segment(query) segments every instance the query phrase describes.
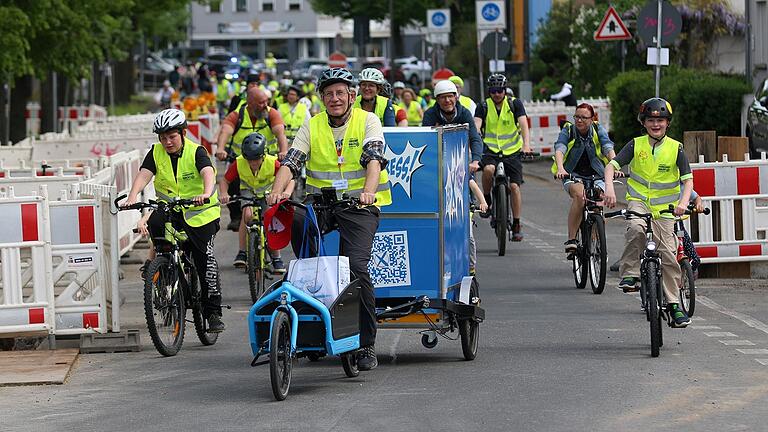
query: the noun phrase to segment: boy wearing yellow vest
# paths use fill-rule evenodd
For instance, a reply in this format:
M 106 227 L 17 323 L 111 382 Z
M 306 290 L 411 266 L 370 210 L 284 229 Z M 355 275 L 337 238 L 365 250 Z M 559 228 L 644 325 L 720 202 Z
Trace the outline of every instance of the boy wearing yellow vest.
M 262 198 L 259 201 L 260 213 L 262 217 L 267 208 L 265 197 L 270 191 L 280 164 L 276 156 L 266 154 L 266 139 L 261 133 L 252 133 L 245 138 L 242 143 L 242 154 L 236 158 L 235 163 L 231 164 L 224 176 L 219 182 L 220 198 L 222 203 L 227 204 L 231 198 L 228 194 L 229 185 L 239 179 L 239 192 L 241 196 Z M 239 250 L 233 263 L 235 267 L 242 268 L 246 266 L 247 258 L 245 249 L 246 245 L 246 225 L 254 218 L 251 204 L 243 202 L 242 207 L 242 216 L 239 228 Z M 282 274 L 286 271 L 279 251 L 271 251 L 273 273 Z M 292 179 L 287 188 L 287 192 L 292 192 L 294 184 Z
M 660 212 L 673 205 L 675 215 L 681 216 L 687 208 L 693 186 L 693 175 L 681 143 L 665 135 L 672 117 L 672 107 L 665 99 L 653 98 L 645 101 L 640 107 L 638 119 L 648 134 L 636 138 L 626 144 L 605 169 L 605 205 L 611 209 L 617 201 L 612 182 L 614 172 L 628 164 L 630 168 L 626 197 L 629 210 L 641 213 L 653 213 L 653 227 L 654 239 L 661 257 L 662 279 L 665 296 L 674 319 L 673 327 L 686 327 L 690 322 L 690 318 L 679 306 L 678 286 L 681 279 L 681 271 L 676 259 L 677 237 L 674 231 L 674 215 Z M 626 292 L 636 292 L 640 274 L 639 259 L 645 245 L 645 221 L 641 219 L 630 219 L 627 224 L 626 245 L 621 258 L 620 271 L 622 278 L 619 287 Z

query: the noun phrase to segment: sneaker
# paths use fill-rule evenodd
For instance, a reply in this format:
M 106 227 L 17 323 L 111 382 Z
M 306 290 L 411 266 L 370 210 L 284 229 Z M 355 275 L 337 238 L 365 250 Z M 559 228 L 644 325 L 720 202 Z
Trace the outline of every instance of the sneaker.
M 221 315 L 217 313 L 213 313 L 207 318 L 208 324 L 208 333 L 219 333 L 225 331 L 225 326 L 221 319 Z
M 624 293 L 638 292 L 639 290 L 637 283 L 639 279 L 635 277 L 624 277 L 620 282 L 618 286 Z
M 146 280 L 148 268 L 151 262 L 150 260 L 145 260 L 144 264 L 139 268 L 142 280 Z
M 519 223 L 517 224 L 513 224 L 512 229 L 512 241 L 518 242 L 522 241 L 524 237 L 522 233 L 521 232 L 520 224 Z
M 376 368 L 378 364 L 376 355 L 374 345 L 368 345 L 358 350 L 358 369 L 361 371 L 368 371 Z
M 281 258 L 277 257 L 272 259 L 272 263 L 273 273 L 279 274 L 283 274 L 286 273 L 286 269 L 284 264 Z
M 568 239 L 564 244 L 566 254 L 567 253 L 571 253 L 576 252 L 576 251 L 578 247 L 578 241 L 575 239 Z
M 240 224 L 241 220 L 239 219 L 232 219 L 228 225 L 227 226 L 227 230 L 236 232 L 239 231 Z
M 238 268 L 242 268 L 246 267 L 247 263 L 247 256 L 245 251 L 242 250 L 237 253 L 233 263 L 234 267 Z
M 672 327 L 677 328 L 683 328 L 690 324 L 691 321 L 685 311 L 680 308 L 678 304 L 672 302 L 669 306 L 669 310 L 673 318 Z

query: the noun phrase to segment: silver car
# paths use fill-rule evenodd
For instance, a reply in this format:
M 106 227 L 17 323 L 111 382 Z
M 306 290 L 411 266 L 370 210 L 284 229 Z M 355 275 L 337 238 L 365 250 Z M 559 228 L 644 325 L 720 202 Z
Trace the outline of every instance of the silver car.
M 750 151 L 753 157 L 758 157 L 760 152 L 764 152 L 768 153 L 768 78 L 758 86 L 758 90 L 752 103 L 748 110 L 746 129 L 746 133 L 749 138 Z

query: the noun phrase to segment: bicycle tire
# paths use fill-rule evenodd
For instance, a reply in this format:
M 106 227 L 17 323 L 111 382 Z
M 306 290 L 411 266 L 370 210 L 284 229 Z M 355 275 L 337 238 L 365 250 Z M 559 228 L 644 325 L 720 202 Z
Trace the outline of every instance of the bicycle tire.
M 681 308 L 686 312 L 689 317 L 693 316 L 695 309 L 695 304 L 696 296 L 694 275 L 692 267 L 688 258 L 685 258 L 679 262 L 682 273 L 682 283 L 679 292 Z
M 495 224 L 495 231 L 497 239 L 497 248 L 498 256 L 505 256 L 507 237 L 508 211 L 508 196 L 505 186 L 500 184 L 495 186 L 494 200 Z
M 473 319 L 469 318 L 465 319 L 460 319 L 458 325 L 461 342 L 462 352 L 465 360 L 470 361 L 474 360 L 476 357 L 479 341 L 479 323 Z M 479 287 L 476 280 L 473 278 L 470 288 L 470 300 L 479 297 Z
M 647 308 L 649 314 L 650 320 L 651 352 L 651 357 L 658 357 L 660 348 L 662 343 L 661 337 L 661 320 L 659 303 L 658 298 L 658 293 L 659 285 L 657 263 L 650 260 L 646 262 L 646 268 L 642 278 L 642 289 L 646 290 Z
M 341 361 L 343 369 L 347 377 L 353 378 L 359 376 L 359 369 L 357 365 L 357 351 L 352 351 L 341 355 Z
M 177 276 L 169 264 L 168 258 L 164 256 L 157 256 L 148 266 L 144 289 L 144 305 L 145 317 L 150 337 L 155 348 L 161 355 L 168 357 L 176 355 L 182 347 L 185 331 L 185 318 L 186 312 L 182 290 L 178 283 Z M 169 335 L 164 335 L 164 327 L 170 327 Z M 160 318 L 160 326 L 157 318 Z
M 212 333 L 208 332 L 208 325 L 207 321 L 203 315 L 199 282 L 199 278 L 195 267 L 191 265 L 190 269 L 189 282 L 190 289 L 191 305 L 194 327 L 199 340 L 205 346 L 209 346 L 214 345 L 217 341 L 219 333 Z
M 247 266 L 246 270 L 248 275 L 249 289 L 252 303 L 256 303 L 264 291 L 265 276 L 264 275 L 264 249 L 261 240 L 261 231 L 260 227 L 256 227 L 255 231 L 247 230 Z
M 292 354 L 290 320 L 288 314 L 283 310 L 279 310 L 276 315 L 272 323 L 270 339 L 270 358 L 269 360 L 271 385 L 274 397 L 279 401 L 285 400 L 289 392 L 292 374 L 293 358 Z
M 586 229 L 583 222 L 576 234 L 577 245 L 577 249 L 572 261 L 572 268 L 574 275 L 574 281 L 577 289 L 584 289 L 586 286 L 588 275 L 587 256 L 588 246 L 588 236 L 585 235 Z
M 590 281 L 593 293 L 599 295 L 604 291 L 606 276 L 607 253 L 604 221 L 602 217 L 598 215 L 592 215 L 590 218 L 591 234 L 589 240 L 589 246 L 588 253 Z

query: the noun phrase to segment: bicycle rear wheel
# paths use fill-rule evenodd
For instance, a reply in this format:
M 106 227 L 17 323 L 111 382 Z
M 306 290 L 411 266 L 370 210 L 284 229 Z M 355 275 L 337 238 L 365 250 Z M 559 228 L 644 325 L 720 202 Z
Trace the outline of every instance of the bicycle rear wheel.
M 191 266 L 188 280 L 190 284 L 190 292 L 192 300 L 191 305 L 194 327 L 199 340 L 203 345 L 208 346 L 215 344 L 217 341 L 219 333 L 212 333 L 208 332 L 208 325 L 207 321 L 203 315 L 201 299 L 201 295 L 198 275 L 195 267 Z
M 590 216 L 591 221 L 590 226 L 590 235 L 588 252 L 589 270 L 591 287 L 594 294 L 601 294 L 605 288 L 607 254 L 604 221 L 602 217 L 598 215 Z
M 679 262 L 682 273 L 682 283 L 679 291 L 680 305 L 689 317 L 693 316 L 695 309 L 695 301 L 696 297 L 694 276 L 692 267 L 688 258 L 685 258 Z
M 277 312 L 273 321 L 270 340 L 270 360 L 269 358 L 271 385 L 274 397 L 278 400 L 282 401 L 287 397 L 291 383 L 293 359 L 291 341 L 291 327 L 289 315 L 282 310 Z
M 255 227 L 251 232 L 250 228 L 247 232 L 247 269 L 250 295 L 253 303 L 256 303 L 265 290 L 264 260 L 264 254 L 265 252 L 263 243 L 261 242 L 262 234 L 261 227 Z
M 186 311 L 182 291 L 176 271 L 170 266 L 168 258 L 164 256 L 158 256 L 149 264 L 144 289 L 144 305 L 146 322 L 152 342 L 157 351 L 164 356 L 175 356 L 182 347 L 185 331 L 185 319 Z
M 658 292 L 659 285 L 657 263 L 649 260 L 646 264 L 646 270 L 642 276 L 642 285 L 641 289 L 645 290 L 646 296 L 646 305 L 650 321 L 651 349 L 651 357 L 658 357 L 660 348 L 662 343 L 661 313 L 659 305 Z
M 494 189 L 494 195 L 495 231 L 497 239 L 497 244 L 498 256 L 505 256 L 507 237 L 508 213 L 508 197 L 506 189 L 504 185 L 496 185 Z
M 587 283 L 588 271 L 588 260 L 587 253 L 589 246 L 589 236 L 585 234 L 587 233 L 583 223 L 576 234 L 577 245 L 578 245 L 572 261 L 575 285 L 579 289 L 584 289 Z
M 470 361 L 475 359 L 477 352 L 479 340 L 479 323 L 473 319 L 460 319 L 458 325 L 461 342 L 462 352 L 465 359 L 466 360 Z M 479 288 L 476 280 L 473 279 L 470 288 L 470 304 L 473 298 L 479 298 Z

